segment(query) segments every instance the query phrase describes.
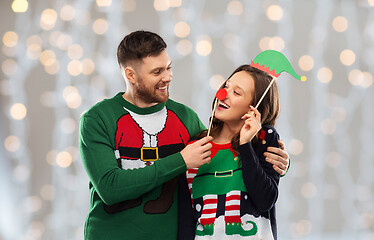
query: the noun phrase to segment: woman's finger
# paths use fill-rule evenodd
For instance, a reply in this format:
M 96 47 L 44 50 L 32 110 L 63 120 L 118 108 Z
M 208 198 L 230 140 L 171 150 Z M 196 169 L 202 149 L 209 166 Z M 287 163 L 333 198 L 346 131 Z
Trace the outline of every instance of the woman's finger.
M 252 106 L 250 106 L 251 111 L 253 111 L 255 116 L 257 117 L 255 118 L 261 118 L 261 113 L 257 110 L 259 109 L 257 109 Z

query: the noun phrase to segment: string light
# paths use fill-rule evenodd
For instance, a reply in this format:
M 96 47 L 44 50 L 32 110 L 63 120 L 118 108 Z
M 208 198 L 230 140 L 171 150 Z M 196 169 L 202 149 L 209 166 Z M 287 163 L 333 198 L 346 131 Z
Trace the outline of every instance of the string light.
M 168 0 L 154 0 L 154 4 L 153 5 L 155 10 L 158 11 L 165 11 L 169 9 L 170 5 Z
M 112 0 L 96 0 L 96 3 L 98 7 L 106 7 L 111 6 L 112 2 Z
M 106 20 L 101 18 L 96 20 L 95 20 L 92 27 L 93 30 L 96 34 L 101 35 L 105 34 L 108 28 L 108 24 Z
M 26 117 L 27 111 L 27 109 L 24 104 L 20 103 L 16 103 L 12 105 L 10 109 L 10 115 L 13 119 L 18 120 L 22 120 Z
M 62 7 L 60 11 L 60 16 L 62 20 L 67 21 L 72 21 L 75 17 L 76 11 L 75 13 L 75 8 L 70 5 L 66 5 Z
M 314 61 L 312 57 L 308 55 L 305 55 L 300 58 L 298 64 L 299 62 L 299 67 L 304 71 L 311 71 L 313 69 L 314 65 Z
M 210 37 L 206 36 L 201 36 L 199 41 L 197 42 L 196 47 L 196 51 L 199 55 L 203 56 L 207 56 L 211 53 L 212 49 L 212 46 Z
M 217 91 L 222 84 L 224 83 L 225 79 L 222 75 L 217 74 L 215 75 L 214 75 L 210 78 L 209 83 L 210 87 L 214 90 Z
M 241 2 L 239 1 L 232 1 L 228 3 L 227 9 L 228 13 L 232 15 L 242 15 L 243 11 L 243 6 Z
M 5 140 L 4 145 L 7 151 L 8 150 L 10 152 L 14 152 L 18 150 L 20 147 L 20 143 L 21 145 L 19 138 L 15 136 L 8 136 Z
M 319 81 L 323 83 L 327 83 L 331 81 L 333 76 L 333 74 L 330 68 L 326 67 L 325 67 L 318 69 L 317 77 Z
M 180 38 L 183 38 L 187 37 L 190 33 L 190 26 L 185 22 L 179 22 L 175 25 L 174 30 L 174 32 L 176 36 Z
M 278 5 L 272 5 L 268 7 L 266 11 L 266 14 L 269 19 L 273 21 L 278 21 L 282 19 L 283 17 L 283 9 Z
M 3 36 L 2 40 L 4 45 L 8 47 L 12 47 L 16 46 L 18 41 L 18 37 L 17 33 L 16 33 L 12 31 L 7 31 L 9 32 L 6 32 Z
M 348 49 L 346 49 L 342 51 L 340 55 L 340 60 L 344 65 L 348 66 L 352 65 L 355 61 L 355 54 L 352 50 Z
M 40 26 L 45 30 L 50 30 L 55 27 L 55 26 L 57 19 L 57 12 L 53 9 L 46 9 L 42 12 L 40 20 Z
M 136 3 L 135 0 L 122 0 L 122 5 L 121 3 L 122 9 L 125 12 L 131 12 L 135 11 L 136 7 Z
M 339 16 L 335 18 L 334 19 L 332 23 L 332 25 L 335 30 L 335 31 L 339 32 L 343 32 L 347 30 L 348 26 L 348 22 L 346 18 L 341 16 Z
M 17 13 L 19 13 L 26 12 L 28 9 L 28 4 L 27 0 L 15 0 L 12 2 L 12 6 L 11 6 L 13 11 Z
M 4 74 L 9 76 L 14 74 L 17 71 L 18 65 L 16 61 L 12 59 L 8 59 L 3 62 L 1 67 Z
M 65 168 L 69 167 L 72 163 L 72 158 L 71 154 L 65 151 L 61 152 L 59 152 L 56 157 L 56 163 L 59 167 L 64 168 Z

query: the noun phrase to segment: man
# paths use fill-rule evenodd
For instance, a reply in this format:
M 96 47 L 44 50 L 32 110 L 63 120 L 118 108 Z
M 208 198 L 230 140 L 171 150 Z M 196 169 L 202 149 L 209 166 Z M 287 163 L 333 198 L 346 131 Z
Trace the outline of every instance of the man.
M 82 116 L 80 126 L 80 150 L 84 166 L 90 179 L 90 186 L 91 198 L 90 209 L 85 226 L 85 239 L 176 239 L 178 228 L 177 220 L 178 176 L 185 173 L 188 168 L 195 168 L 210 161 L 211 137 L 206 137 L 186 147 L 186 143 L 205 128 L 196 114 L 188 107 L 169 99 L 169 85 L 172 78 L 171 61 L 166 49 L 166 45 L 162 38 L 154 33 L 143 31 L 136 31 L 126 36 L 118 46 L 117 56 L 121 71 L 126 83 L 126 92 L 118 93 L 115 97 L 101 101 L 91 108 Z M 278 149 L 272 151 L 270 158 L 278 165 L 281 175 L 288 167 L 288 157 L 286 152 Z

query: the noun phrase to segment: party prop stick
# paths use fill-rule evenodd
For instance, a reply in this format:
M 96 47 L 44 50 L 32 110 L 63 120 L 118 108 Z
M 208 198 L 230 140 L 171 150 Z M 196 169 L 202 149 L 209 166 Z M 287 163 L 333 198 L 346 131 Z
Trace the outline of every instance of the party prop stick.
M 271 86 L 277 78 L 273 76 L 273 79 L 272 80 L 263 94 L 255 107 L 257 109 L 260 104 L 267 93 Z
M 215 100 L 213 109 L 212 114 L 210 120 L 210 122 L 207 135 L 208 136 L 210 135 L 211 125 L 212 127 L 212 122 L 217 105 L 218 101 L 218 100 L 216 97 L 216 100 Z
M 227 91 L 224 89 L 219 89 L 216 94 L 216 98 L 215 100 L 213 109 L 212 114 L 210 120 L 210 122 L 207 135 L 208 137 L 210 134 L 211 128 L 214 115 L 215 112 L 218 104 L 218 100 L 222 100 L 221 101 L 226 98 L 227 94 Z

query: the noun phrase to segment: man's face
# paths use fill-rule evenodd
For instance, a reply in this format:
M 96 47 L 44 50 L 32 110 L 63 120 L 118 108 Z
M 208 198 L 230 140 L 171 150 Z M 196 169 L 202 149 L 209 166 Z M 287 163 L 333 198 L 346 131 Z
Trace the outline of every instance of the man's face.
M 166 50 L 164 50 L 157 56 L 150 56 L 143 58 L 142 62 L 138 64 L 135 71 L 136 73 L 136 79 L 134 92 L 136 97 L 138 101 L 141 101 L 147 105 L 152 105 L 156 103 L 162 103 L 167 101 L 169 97 L 169 85 L 172 78 L 171 64 L 171 60 Z

